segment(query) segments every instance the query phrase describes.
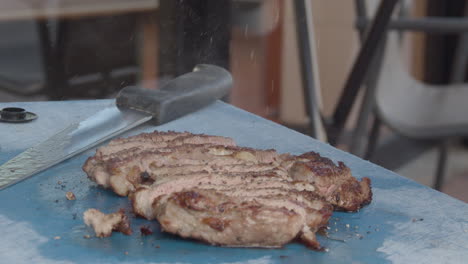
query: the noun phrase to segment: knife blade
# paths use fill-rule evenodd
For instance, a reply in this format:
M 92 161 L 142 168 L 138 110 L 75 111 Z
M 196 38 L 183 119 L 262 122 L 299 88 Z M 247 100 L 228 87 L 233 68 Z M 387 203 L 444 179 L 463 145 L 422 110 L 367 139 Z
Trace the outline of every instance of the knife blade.
M 200 109 L 221 98 L 228 93 L 232 85 L 232 77 L 229 72 L 222 68 L 214 65 L 201 64 L 196 66 L 192 72 L 180 76 L 170 81 L 158 90 L 150 90 L 132 86 L 123 88 L 116 97 L 115 105 L 110 106 L 79 122 L 73 123 L 61 131 L 39 144 L 28 149 L 0 166 L 0 190 L 19 182 L 51 167 L 67 159 L 139 125 L 151 120 L 154 125 L 160 125 Z

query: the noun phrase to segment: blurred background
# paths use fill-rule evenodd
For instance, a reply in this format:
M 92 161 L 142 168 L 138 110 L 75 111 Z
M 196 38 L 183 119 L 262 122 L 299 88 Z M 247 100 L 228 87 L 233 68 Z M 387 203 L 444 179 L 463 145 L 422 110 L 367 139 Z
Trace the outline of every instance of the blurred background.
M 139 85 L 149 89 L 158 89 L 169 79 L 192 70 L 197 63 L 212 63 L 229 69 L 234 76 L 234 88 L 225 101 L 238 107 L 329 143 L 428 186 L 433 187 L 468 203 L 468 84 L 466 88 L 468 52 L 468 6 L 465 0 L 440 1 L 434 0 L 391 1 L 260 0 L 6 0 L 0 2 L 0 102 L 40 101 L 53 100 L 83 100 L 111 98 L 122 88 L 129 85 Z M 385 18 L 385 13 L 392 14 L 388 24 L 379 24 L 377 18 Z M 374 26 L 375 38 L 370 37 Z

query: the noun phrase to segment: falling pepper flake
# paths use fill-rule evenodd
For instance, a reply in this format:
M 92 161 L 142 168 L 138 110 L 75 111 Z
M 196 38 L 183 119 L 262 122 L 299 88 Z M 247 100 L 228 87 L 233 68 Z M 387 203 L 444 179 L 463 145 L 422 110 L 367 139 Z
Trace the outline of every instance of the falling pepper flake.
M 66 193 L 66 198 L 69 200 L 75 200 L 76 198 L 75 194 L 73 192 L 69 191 Z
M 91 237 L 90 235 L 84 235 L 83 238 L 88 239 L 92 238 Z
M 124 254 L 127 255 L 128 255 L 128 252 L 126 250 Z

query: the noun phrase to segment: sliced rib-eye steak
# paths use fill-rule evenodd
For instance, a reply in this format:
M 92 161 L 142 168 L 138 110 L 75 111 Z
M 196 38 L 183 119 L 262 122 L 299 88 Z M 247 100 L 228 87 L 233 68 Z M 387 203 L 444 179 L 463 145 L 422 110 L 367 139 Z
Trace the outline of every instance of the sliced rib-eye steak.
M 98 148 L 95 156 L 88 159 L 83 167 L 89 178 L 105 188 L 109 188 L 121 196 L 130 196 L 135 214 L 148 219 L 157 219 L 164 231 L 199 240 L 215 245 L 253 247 L 279 247 L 296 238 L 315 250 L 321 248 L 314 235 L 317 230 L 326 225 L 333 210 L 355 211 L 371 201 L 372 195 L 369 178 L 363 178 L 360 182 L 351 175 L 351 170 L 340 161 L 337 165 L 330 160 L 312 152 L 296 156 L 288 154 L 280 154 L 273 150 L 262 150 L 236 146 L 232 139 L 218 136 L 197 135 L 186 132 L 154 132 L 126 138 L 113 140 L 108 145 Z
M 314 249 L 321 249 L 316 239 L 315 233 L 319 227 L 324 226 L 332 213 L 332 207 L 325 202 L 311 198 L 303 194 L 300 199 L 286 195 L 246 196 L 235 196 L 211 189 L 199 189 L 195 188 L 185 191 L 173 193 L 164 198 L 164 202 L 157 200 L 154 206 L 158 220 L 163 230 L 174 233 L 186 238 L 193 238 L 217 245 L 251 247 L 280 247 L 297 237 L 303 242 Z

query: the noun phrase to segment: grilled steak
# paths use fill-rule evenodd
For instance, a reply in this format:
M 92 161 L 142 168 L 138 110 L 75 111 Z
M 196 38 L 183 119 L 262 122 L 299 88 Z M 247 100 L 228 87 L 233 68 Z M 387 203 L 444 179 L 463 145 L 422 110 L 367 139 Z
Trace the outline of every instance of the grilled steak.
M 260 150 L 236 146 L 232 139 L 218 136 L 197 135 L 186 132 L 155 132 L 127 138 L 114 140 L 106 146 L 98 148 L 95 156 L 88 159 L 83 167 L 89 178 L 103 187 L 112 189 L 116 193 L 123 196 L 130 196 L 135 214 L 150 219 L 157 219 L 165 231 L 189 238 L 193 238 L 217 245 L 252 247 L 279 247 L 296 238 L 312 248 L 319 250 L 320 246 L 315 237 L 315 231 L 327 224 L 333 209 L 351 211 L 355 211 L 371 201 L 372 196 L 369 179 L 365 178 L 359 181 L 351 175 L 350 169 L 341 162 L 336 165 L 330 160 L 312 152 L 296 156 L 288 154 L 280 154 L 273 150 Z

